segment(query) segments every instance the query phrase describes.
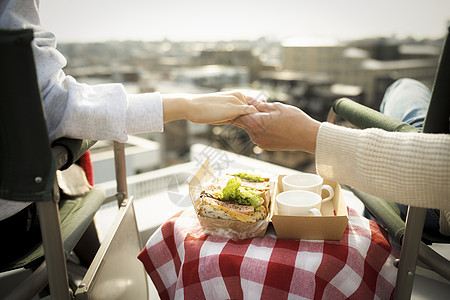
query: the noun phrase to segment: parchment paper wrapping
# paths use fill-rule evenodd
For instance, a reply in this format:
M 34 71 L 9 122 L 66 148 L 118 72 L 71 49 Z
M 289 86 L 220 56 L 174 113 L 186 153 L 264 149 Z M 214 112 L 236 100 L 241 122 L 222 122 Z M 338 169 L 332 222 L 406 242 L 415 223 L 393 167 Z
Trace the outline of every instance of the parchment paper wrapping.
M 205 234 L 220 237 L 234 239 L 244 239 L 264 236 L 268 226 L 272 212 L 272 198 L 269 205 L 269 212 L 266 219 L 252 223 L 248 223 L 235 220 L 227 220 L 203 217 L 198 215 L 199 207 L 201 202 L 199 197 L 203 187 L 209 185 L 214 177 L 214 171 L 209 163 L 209 159 L 206 159 L 195 175 L 194 175 L 189 183 L 189 193 L 197 216 Z

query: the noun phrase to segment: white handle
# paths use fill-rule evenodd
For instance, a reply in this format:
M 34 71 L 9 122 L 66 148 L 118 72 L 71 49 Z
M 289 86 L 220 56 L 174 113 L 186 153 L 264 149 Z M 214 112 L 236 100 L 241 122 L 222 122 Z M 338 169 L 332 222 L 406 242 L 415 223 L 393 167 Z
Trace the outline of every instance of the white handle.
M 330 195 L 321 201 L 324 202 L 331 200 L 334 196 L 334 191 L 332 187 L 328 185 L 323 185 L 321 189 L 321 193 L 323 190 L 327 190 L 329 194 Z
M 319 209 L 312 207 L 314 208 L 312 208 L 308 210 L 314 214 L 312 215 L 318 216 L 322 216 L 322 215 Z

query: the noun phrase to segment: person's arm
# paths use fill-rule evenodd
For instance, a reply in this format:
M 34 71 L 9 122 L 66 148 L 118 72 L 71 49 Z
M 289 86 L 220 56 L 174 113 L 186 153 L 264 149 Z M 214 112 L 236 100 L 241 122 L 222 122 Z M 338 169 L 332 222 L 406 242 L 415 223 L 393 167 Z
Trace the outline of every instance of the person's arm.
M 64 88 L 57 82 L 53 82 L 49 92 L 44 93 L 44 103 L 46 110 L 51 138 L 55 139 L 62 136 L 86 139 L 107 139 L 125 141 L 128 134 L 133 134 L 147 132 L 163 131 L 163 124 L 171 121 L 184 119 L 197 123 L 205 123 L 218 124 L 229 123 L 234 119 L 242 115 L 257 112 L 256 108 L 248 104 L 243 93 L 235 92 L 201 94 L 186 94 L 166 95 L 158 93 L 132 94 L 127 94 L 121 84 L 105 84 L 93 86 L 78 83 L 69 76 L 65 76 L 63 82 Z
M 97 139 L 112 139 L 123 141 L 127 138 L 127 125 L 137 119 L 132 117 L 143 109 L 132 109 L 146 102 L 152 101 L 154 107 L 160 107 L 160 113 L 162 114 L 161 101 L 159 95 L 146 95 L 144 100 L 140 97 L 132 96 L 128 97 L 122 85 L 118 84 L 91 86 L 81 84 L 71 77 L 65 75 L 62 69 L 66 64 L 66 59 L 56 48 L 56 39 L 54 34 L 43 29 L 41 25 L 38 10 L 38 1 L 8 0 L 3 6 L 0 15 L 0 27 L 12 29 L 32 28 L 34 33 L 32 44 L 38 80 L 43 100 L 50 140 L 54 140 L 63 136 L 76 138 Z M 152 122 L 155 130 L 162 129 L 162 116 L 160 121 Z M 144 122 L 143 126 L 149 126 L 148 122 Z M 131 116 L 127 117 L 129 110 Z M 155 109 L 156 114 L 159 109 Z
M 336 180 L 340 183 L 354 187 L 372 195 L 403 204 L 431 208 L 443 208 L 450 209 L 450 157 L 450 135 L 440 134 L 408 133 L 388 132 L 378 129 L 367 129 L 363 130 L 346 128 L 328 123 L 321 123 L 312 119 L 301 110 L 292 106 L 275 103 L 254 102 L 254 104 L 261 112 L 256 114 L 243 116 L 236 120 L 235 124 L 244 128 L 255 143 L 262 148 L 269 150 L 297 150 L 315 153 L 316 167 L 318 174 L 325 178 Z
M 85 139 L 126 141 L 128 134 L 157 131 L 163 131 L 163 123 L 180 119 L 186 119 L 193 122 L 219 124 L 228 123 L 238 116 L 257 111 L 254 107 L 248 105 L 245 98 L 241 93 L 235 92 L 194 95 L 162 95 L 158 93 L 127 94 L 123 86 L 119 84 L 88 85 L 77 82 L 74 78 L 65 75 L 62 69 L 66 64 L 65 58 L 56 48 L 56 40 L 54 35 L 41 27 L 39 19 L 37 2 L 10 0 L 5 7 L 5 11 L 1 14 L 0 25 L 6 28 L 17 29 L 25 27 L 34 29 L 34 39 L 32 44 L 39 83 L 41 89 L 49 134 L 51 141 L 61 137 L 67 137 Z
M 346 128 L 328 123 L 323 123 L 317 135 L 316 152 L 316 164 L 317 172 L 323 177 L 336 180 L 341 183 L 351 186 L 369 194 L 388 200 L 407 205 L 430 208 L 450 209 L 450 168 L 450 135 L 444 134 L 435 134 L 388 132 L 378 129 L 367 129 L 363 130 Z

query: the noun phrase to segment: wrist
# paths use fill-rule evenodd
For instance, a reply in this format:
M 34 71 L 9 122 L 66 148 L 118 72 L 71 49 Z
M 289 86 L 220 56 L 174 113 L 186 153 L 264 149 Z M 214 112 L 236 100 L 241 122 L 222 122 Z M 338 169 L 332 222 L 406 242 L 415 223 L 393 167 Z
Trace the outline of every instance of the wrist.
M 162 95 L 163 105 L 163 115 L 164 123 L 170 122 L 172 121 L 184 119 L 188 119 L 190 108 L 190 102 L 188 98 L 184 95 L 180 94 L 168 94 Z
M 288 105 L 289 110 L 283 110 L 284 120 L 280 123 L 284 124 L 288 124 L 289 128 L 293 128 L 292 132 L 285 134 L 286 138 L 293 137 L 289 142 L 291 145 L 291 150 L 296 150 L 310 153 L 314 154 L 316 149 L 316 141 L 318 132 L 321 125 L 321 122 L 315 119 L 308 115 L 300 109 L 296 107 L 289 107 Z

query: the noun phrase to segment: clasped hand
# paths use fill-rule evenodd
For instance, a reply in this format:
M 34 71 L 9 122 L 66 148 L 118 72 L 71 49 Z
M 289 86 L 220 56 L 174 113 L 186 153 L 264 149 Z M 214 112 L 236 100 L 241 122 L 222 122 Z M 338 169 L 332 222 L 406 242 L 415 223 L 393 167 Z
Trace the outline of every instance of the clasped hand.
M 190 94 L 179 94 L 163 95 L 164 122 L 168 122 L 181 119 L 185 119 L 195 123 L 226 124 L 233 124 L 245 129 L 253 142 L 263 149 L 272 150 L 297 150 L 314 153 L 316 144 L 316 138 L 320 123 L 296 107 L 279 103 L 268 103 L 263 100 L 256 100 L 237 91 L 194 95 Z
M 222 92 L 203 94 L 178 94 L 162 95 L 163 101 L 164 119 L 164 123 L 176 120 L 185 119 L 195 123 L 208 123 L 216 125 L 231 123 L 239 116 L 258 112 L 258 110 L 247 102 L 247 97 L 238 91 L 230 91 L 226 92 Z
M 247 99 L 249 104 L 253 105 L 258 111 L 257 113 L 243 115 L 231 122 L 235 125 L 245 129 L 252 141 L 260 147 L 267 150 L 298 150 L 313 153 L 315 152 L 317 133 L 321 123 L 313 119 L 297 107 L 280 103 L 268 103 L 264 101 L 252 99 Z

